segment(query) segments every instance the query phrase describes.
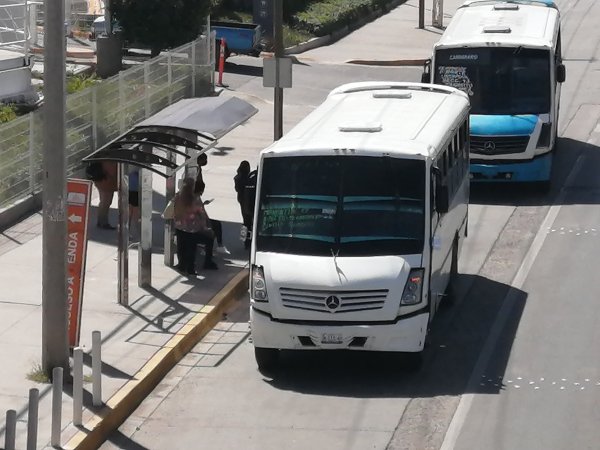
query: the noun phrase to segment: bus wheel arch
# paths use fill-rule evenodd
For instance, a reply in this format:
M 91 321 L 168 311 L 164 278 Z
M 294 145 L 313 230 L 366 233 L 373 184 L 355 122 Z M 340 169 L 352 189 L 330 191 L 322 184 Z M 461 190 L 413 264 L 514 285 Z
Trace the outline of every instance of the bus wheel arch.
M 273 371 L 277 367 L 279 360 L 279 356 L 280 350 L 275 348 L 254 347 L 255 358 L 258 368 L 261 373 L 267 373 Z

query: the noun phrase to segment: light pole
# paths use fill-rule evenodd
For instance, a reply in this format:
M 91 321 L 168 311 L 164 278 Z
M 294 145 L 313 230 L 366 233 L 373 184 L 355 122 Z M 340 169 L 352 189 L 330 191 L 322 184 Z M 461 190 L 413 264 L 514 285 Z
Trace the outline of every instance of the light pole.
M 45 0 L 44 11 L 45 22 L 44 29 L 44 51 L 43 162 L 43 244 L 42 305 L 42 369 L 50 377 L 54 368 L 61 367 L 68 373 L 69 361 L 67 326 L 67 297 L 66 278 L 67 270 L 65 254 L 67 237 L 66 208 L 66 170 L 65 147 L 66 140 L 65 123 L 65 67 L 66 47 L 64 26 L 65 20 L 64 0 Z
M 274 15 L 273 19 L 274 29 L 274 55 L 276 67 L 275 71 L 276 81 L 274 91 L 274 140 L 277 141 L 283 136 L 283 89 L 280 85 L 279 79 L 280 75 L 279 67 L 281 59 L 284 55 L 283 32 L 283 0 L 273 0 Z
M 425 23 L 425 0 L 419 0 L 419 29 L 424 29 Z

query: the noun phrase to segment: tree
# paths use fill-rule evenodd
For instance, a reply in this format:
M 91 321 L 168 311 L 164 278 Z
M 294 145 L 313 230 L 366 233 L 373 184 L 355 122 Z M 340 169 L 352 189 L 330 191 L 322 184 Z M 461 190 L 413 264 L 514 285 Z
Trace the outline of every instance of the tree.
M 161 50 L 182 45 L 197 38 L 211 9 L 211 0 L 111 0 L 110 5 L 110 10 L 114 18 L 122 29 L 123 36 L 127 41 L 142 44 L 150 47 L 153 56 L 158 55 Z

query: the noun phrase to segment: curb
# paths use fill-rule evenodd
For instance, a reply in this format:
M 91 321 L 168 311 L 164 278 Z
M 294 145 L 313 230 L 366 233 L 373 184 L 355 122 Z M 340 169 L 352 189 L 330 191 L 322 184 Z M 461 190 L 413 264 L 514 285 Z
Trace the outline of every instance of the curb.
M 69 50 L 67 49 L 65 53 L 66 57 L 75 58 L 86 59 L 86 60 L 95 58 L 97 56 L 93 50 Z M 44 55 L 44 47 L 31 47 L 30 50 L 32 54 L 40 55 Z
M 114 431 L 127 419 L 168 373 L 221 319 L 226 309 L 248 289 L 248 270 L 244 269 L 228 282 L 224 288 L 219 292 L 168 341 L 138 372 L 107 401 L 104 408 L 84 425 L 68 442 L 63 448 L 67 450 L 93 450 L 99 448 Z
M 353 60 L 345 61 L 346 64 L 366 65 L 377 66 L 423 66 L 428 59 L 429 58 L 424 58 L 420 59 L 393 60 L 378 61 L 376 60 Z

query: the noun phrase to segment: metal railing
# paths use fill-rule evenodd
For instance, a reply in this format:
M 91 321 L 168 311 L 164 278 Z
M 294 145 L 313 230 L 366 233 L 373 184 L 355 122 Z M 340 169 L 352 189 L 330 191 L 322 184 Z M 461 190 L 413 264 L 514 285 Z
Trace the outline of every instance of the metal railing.
M 210 95 L 213 90 L 214 70 L 211 39 L 201 36 L 198 40 L 167 52 L 138 66 L 131 68 L 80 92 L 68 96 L 66 102 L 67 168 L 69 176 L 80 168 L 82 158 L 88 155 L 138 123 L 180 99 Z M 42 191 L 42 130 L 43 108 L 0 126 L 0 211 Z
M 26 52 L 29 36 L 29 28 L 30 22 L 28 0 L 0 0 L 0 48 L 4 47 L 13 50 Z

